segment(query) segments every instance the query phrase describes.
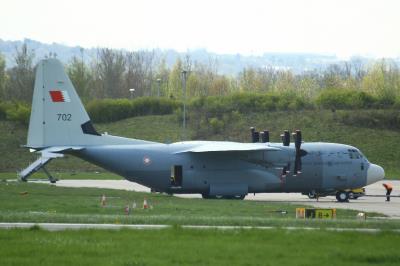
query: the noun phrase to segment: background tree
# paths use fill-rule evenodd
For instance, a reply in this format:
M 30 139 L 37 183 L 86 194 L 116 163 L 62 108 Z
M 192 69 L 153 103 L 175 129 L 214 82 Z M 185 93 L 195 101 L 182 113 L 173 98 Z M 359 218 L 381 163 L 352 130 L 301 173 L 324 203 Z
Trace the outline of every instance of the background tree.
M 283 92 L 283 93 L 287 92 L 291 92 L 295 93 L 295 78 L 292 72 L 287 70 L 281 70 L 276 73 L 277 77 L 277 79 L 274 85 L 274 87 L 275 91 L 279 92 Z
M 359 81 L 359 87 L 361 82 L 366 73 L 362 59 L 357 57 L 352 57 L 354 58 L 351 58 L 349 63 L 352 65 L 352 74 L 354 78 L 358 83 Z
M 296 83 L 296 92 L 305 99 L 310 100 L 317 96 L 317 95 L 320 91 L 320 88 L 318 80 L 318 76 L 317 76 L 312 73 L 308 73 L 310 74 L 304 74 L 299 78 L 298 79 Z
M 169 97 L 174 98 L 178 98 L 179 100 L 182 96 L 182 86 L 181 73 L 183 69 L 183 67 L 182 62 L 180 58 L 178 58 L 175 63 L 170 73 L 169 80 Z
M 268 67 L 261 69 L 261 68 L 257 70 L 257 78 L 260 88 L 257 89 L 261 92 L 265 92 L 272 91 L 274 88 L 274 84 L 276 81 L 276 70 L 272 67 Z
M 160 79 L 159 80 L 159 84 L 157 84 L 157 86 L 160 85 L 160 96 L 168 96 L 168 91 L 169 79 L 170 71 L 166 63 L 166 59 L 164 58 L 162 58 L 159 63 L 155 75 L 156 80 Z
M 98 49 L 98 58 L 94 65 L 94 70 L 95 78 L 94 83 L 97 96 L 104 98 L 118 98 L 127 97 L 129 92 L 125 88 L 124 83 L 125 63 L 125 59 L 121 51 L 118 51 L 106 48 Z
M 187 84 L 188 94 L 186 95 L 198 97 L 199 96 L 209 96 L 210 94 L 210 90 L 211 84 L 214 78 L 214 74 L 211 70 L 209 66 L 204 64 L 199 63 L 195 62 L 193 69 L 188 76 L 188 86 Z
M 82 100 L 86 101 L 90 100 L 91 92 L 90 93 L 90 88 L 92 77 L 90 70 L 82 60 L 74 56 L 71 61 L 67 68 L 67 72 L 74 86 Z
M 345 76 L 344 71 L 339 64 L 332 64 L 324 71 L 323 76 L 323 81 L 324 87 L 329 89 L 330 88 L 336 89 L 343 88 L 343 84 L 342 77 Z
M 227 95 L 230 89 L 230 81 L 226 76 L 220 75 L 213 79 L 209 89 L 210 93 L 210 95 L 221 96 Z
M 130 88 L 135 88 L 135 96 L 150 96 L 154 94 L 153 90 L 155 90 L 155 85 L 157 85 L 154 79 L 154 57 L 154 52 L 139 51 L 137 52 L 130 52 L 126 54 L 126 68 L 125 83 L 126 85 L 125 90 L 128 92 Z
M 243 91 L 249 91 L 253 92 L 257 91 L 261 88 L 261 84 L 257 78 L 257 73 L 256 69 L 252 67 L 247 67 L 249 68 L 244 68 L 242 72 L 239 73 L 239 77 L 238 78 L 240 86 L 240 90 Z
M 400 88 L 399 84 L 400 76 L 399 69 L 395 64 L 382 60 L 373 64 L 370 68 L 367 73 L 363 78 L 362 83 L 362 88 L 367 92 L 377 97 L 383 106 L 390 105 L 394 103 L 396 97 L 400 96 Z
M 35 55 L 33 50 L 29 50 L 26 44 L 24 43 L 21 48 L 16 48 L 16 53 L 14 57 L 15 66 L 7 71 L 9 78 L 5 91 L 5 98 L 8 100 L 16 100 L 25 102 L 30 103 L 32 99 L 34 83 L 34 76 L 33 59 Z
M 6 65 L 5 60 L 2 54 L 0 52 L 0 101 L 3 100 L 4 100 L 5 94 L 4 96 L 6 83 L 7 82 L 6 69 Z

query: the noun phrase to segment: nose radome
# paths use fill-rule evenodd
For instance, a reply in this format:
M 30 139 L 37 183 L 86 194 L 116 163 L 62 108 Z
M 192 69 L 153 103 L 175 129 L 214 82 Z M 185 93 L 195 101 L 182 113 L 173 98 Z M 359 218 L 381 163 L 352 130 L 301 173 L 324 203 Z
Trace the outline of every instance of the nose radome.
M 384 179 L 385 175 L 384 169 L 380 166 L 375 164 L 370 164 L 370 165 L 367 171 L 367 185 L 374 183 L 383 179 Z

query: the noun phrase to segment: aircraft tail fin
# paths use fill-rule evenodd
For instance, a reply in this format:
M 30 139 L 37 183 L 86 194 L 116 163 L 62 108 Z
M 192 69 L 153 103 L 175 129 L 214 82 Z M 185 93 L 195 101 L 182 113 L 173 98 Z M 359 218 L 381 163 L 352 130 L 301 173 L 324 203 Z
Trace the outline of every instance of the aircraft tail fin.
M 29 128 L 28 133 L 27 146 L 33 148 L 43 148 L 53 146 L 60 146 L 83 145 L 93 143 L 93 138 L 97 138 L 101 135 L 96 132 L 84 107 L 73 85 L 65 71 L 63 66 L 59 60 L 51 58 L 40 61 L 37 66 Z

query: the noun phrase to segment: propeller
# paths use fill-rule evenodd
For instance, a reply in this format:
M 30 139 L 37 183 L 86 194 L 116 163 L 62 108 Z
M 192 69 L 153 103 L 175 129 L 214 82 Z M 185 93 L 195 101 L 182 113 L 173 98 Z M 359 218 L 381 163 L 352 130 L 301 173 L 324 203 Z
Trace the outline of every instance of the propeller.
M 270 142 L 269 137 L 269 131 L 267 130 L 263 130 L 265 131 L 260 132 L 261 142 L 265 143 Z
M 292 134 L 294 138 L 295 144 L 295 158 L 294 171 L 294 175 L 300 174 L 302 169 L 302 164 L 301 157 L 306 154 L 303 153 L 305 152 L 301 150 L 302 136 L 301 132 L 300 130 L 296 130 L 296 132 Z
M 300 130 L 296 130 L 292 135 L 293 137 L 295 149 L 295 154 L 294 171 L 293 175 L 295 176 L 301 174 L 302 166 L 302 162 L 301 157 L 305 156 L 307 153 L 306 151 L 301 149 L 302 139 L 302 135 Z M 261 142 L 265 143 L 269 141 L 269 131 L 265 130 L 260 132 L 256 131 L 254 127 L 250 127 L 251 134 L 251 138 L 253 143 L 259 142 L 261 136 Z M 288 130 L 284 130 L 283 134 L 281 135 L 283 146 L 290 146 L 290 134 Z M 281 176 L 284 177 L 290 172 L 290 162 L 287 166 L 283 167 Z
M 251 139 L 253 143 L 259 142 L 260 134 L 259 132 L 255 131 L 255 128 L 253 127 L 250 128 L 251 134 Z
M 289 146 L 290 144 L 290 134 L 288 130 L 284 130 L 284 134 L 281 134 L 281 135 L 283 146 Z

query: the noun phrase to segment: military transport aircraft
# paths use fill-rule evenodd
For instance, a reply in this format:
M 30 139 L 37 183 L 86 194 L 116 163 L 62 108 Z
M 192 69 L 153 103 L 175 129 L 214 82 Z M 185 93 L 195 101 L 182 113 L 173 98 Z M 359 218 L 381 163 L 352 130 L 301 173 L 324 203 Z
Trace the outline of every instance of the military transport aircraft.
M 269 131 L 259 132 L 251 129 L 252 143 L 242 143 L 222 141 L 186 141 L 169 144 L 119 137 L 106 134 L 99 134 L 94 127 L 61 63 L 57 59 L 51 58 L 40 61 L 37 67 L 29 129 L 26 147 L 42 155 L 38 160 L 19 173 L 21 179 L 25 181 L 29 175 L 41 168 L 48 174 L 50 181 L 55 181 L 44 167 L 51 159 L 68 154 L 78 157 L 124 177 L 128 180 L 147 186 L 156 191 L 171 193 L 200 193 L 205 198 L 243 198 L 249 193 L 282 192 L 324 193 L 337 191 L 336 196 L 339 201 L 347 201 L 349 197 L 347 189 L 358 188 L 378 181 L 384 178 L 384 168 L 370 162 L 358 149 L 349 145 L 317 142 L 313 143 L 303 143 L 300 130 L 292 134 L 293 143 L 290 143 L 291 136 L 288 130 L 283 132 L 282 143 L 269 143 Z

